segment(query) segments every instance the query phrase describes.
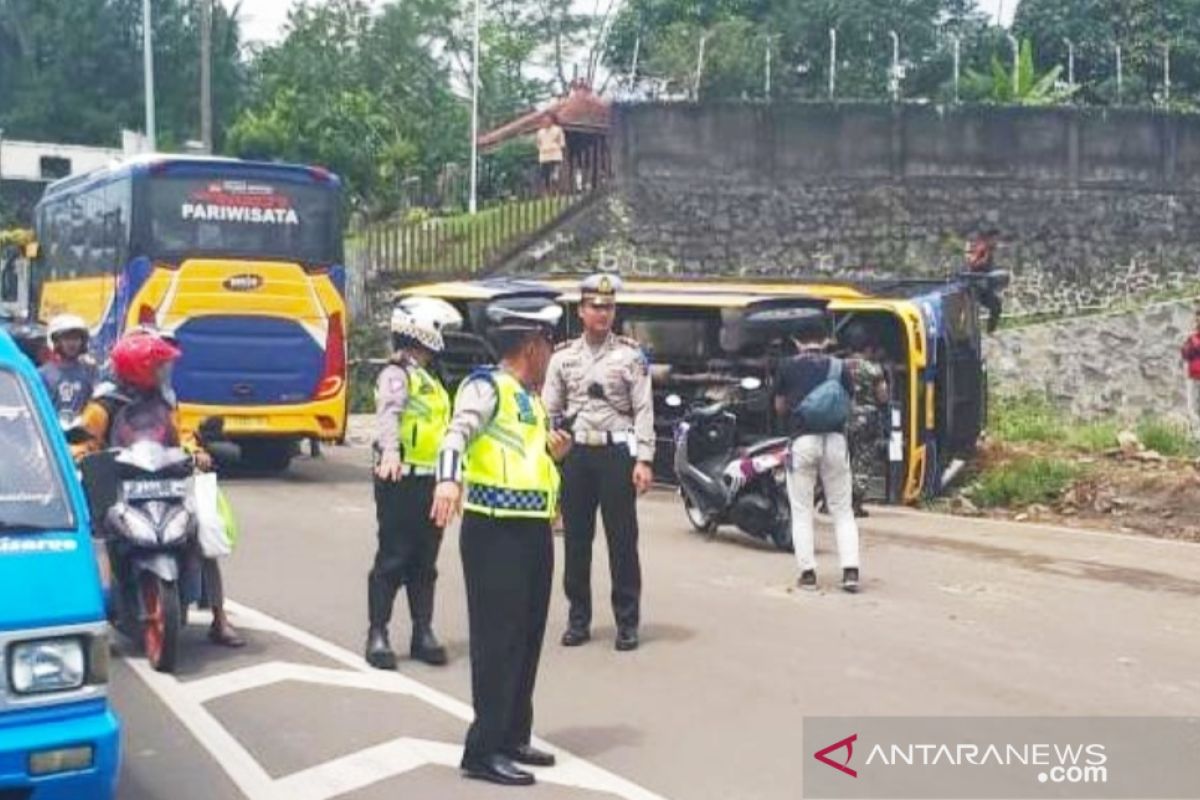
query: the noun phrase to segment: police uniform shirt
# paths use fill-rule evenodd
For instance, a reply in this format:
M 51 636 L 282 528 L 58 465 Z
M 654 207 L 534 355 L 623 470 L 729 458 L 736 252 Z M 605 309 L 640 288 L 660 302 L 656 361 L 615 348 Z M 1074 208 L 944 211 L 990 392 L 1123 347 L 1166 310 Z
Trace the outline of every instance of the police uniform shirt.
M 559 346 L 550 362 L 543 391 L 543 402 L 551 418 L 565 417 L 573 420 L 573 432 L 578 433 L 633 433 L 637 445 L 630 450 L 639 461 L 653 462 L 655 442 L 652 389 L 648 362 L 637 340 L 610 334 L 600 346 L 592 347 L 583 336 Z M 593 388 L 597 384 L 602 390 L 602 397 Z
M 498 395 L 494 383 L 485 376 L 470 377 L 461 384 L 455 396 L 453 414 L 440 449 L 438 463 L 438 480 L 461 482 L 463 471 L 463 455 L 472 439 L 489 424 L 495 415 L 498 404 Z
M 402 356 L 397 356 L 380 372 L 376 389 L 376 450 L 384 454 L 399 456 L 399 422 L 408 403 L 408 359 Z

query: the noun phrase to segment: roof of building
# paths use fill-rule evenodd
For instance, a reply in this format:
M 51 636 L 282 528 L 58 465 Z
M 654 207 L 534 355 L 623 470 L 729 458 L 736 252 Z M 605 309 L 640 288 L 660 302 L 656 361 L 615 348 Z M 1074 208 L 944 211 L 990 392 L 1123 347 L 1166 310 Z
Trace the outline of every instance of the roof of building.
M 554 114 L 562 128 L 567 131 L 597 134 L 606 134 L 610 125 L 610 103 L 595 94 L 587 84 L 578 82 L 571 87 L 567 96 L 557 99 L 544 108 L 531 111 L 493 130 L 480 135 L 478 142 L 480 147 L 485 150 L 492 149 L 512 139 L 537 132 L 547 115 Z

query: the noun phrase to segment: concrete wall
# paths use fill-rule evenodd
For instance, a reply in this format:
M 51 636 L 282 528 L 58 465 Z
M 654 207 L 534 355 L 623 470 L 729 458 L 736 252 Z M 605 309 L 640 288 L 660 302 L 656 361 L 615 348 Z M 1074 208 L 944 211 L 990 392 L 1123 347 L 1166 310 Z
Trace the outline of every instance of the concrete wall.
M 1154 290 L 1177 288 L 1196 280 L 1200 234 L 1200 116 L 1066 109 L 892 107 L 879 105 L 736 105 L 647 105 L 619 107 L 614 115 L 615 182 L 597 220 L 579 221 L 521 263 L 534 270 L 602 265 L 630 273 L 943 275 L 959 266 L 964 238 L 981 227 L 996 226 L 1004 232 L 998 262 L 1016 273 L 1008 305 L 1015 314 L 1095 309 Z
M 1186 370 L 1179 353 L 1184 340 L 1194 329 L 1194 299 L 1156 304 L 1134 311 L 1085 317 L 1065 322 L 1047 323 L 1001 331 L 984 342 L 991 383 L 998 392 L 1011 394 L 1029 390 L 1046 392 L 1056 405 L 1081 418 L 1115 417 L 1132 421 L 1146 414 L 1187 421 Z

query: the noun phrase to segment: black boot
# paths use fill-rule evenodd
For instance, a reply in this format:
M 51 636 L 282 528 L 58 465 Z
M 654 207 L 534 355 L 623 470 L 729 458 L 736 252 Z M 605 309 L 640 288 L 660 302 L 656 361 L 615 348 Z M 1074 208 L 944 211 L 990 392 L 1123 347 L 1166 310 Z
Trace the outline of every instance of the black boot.
M 367 641 L 365 658 L 369 665 L 377 669 L 386 670 L 396 670 L 396 656 L 390 645 L 386 626 L 372 626 L 369 631 Z
M 412 658 L 430 665 L 439 666 L 445 665 L 448 660 L 446 650 L 440 643 L 429 625 L 418 625 L 414 623 L 410 652 Z
M 432 621 L 434 601 L 434 583 L 432 579 L 424 579 L 409 583 L 407 588 L 412 622 L 412 636 L 410 654 L 413 659 L 435 666 L 447 664 L 447 653 L 434 634 L 432 628 Z

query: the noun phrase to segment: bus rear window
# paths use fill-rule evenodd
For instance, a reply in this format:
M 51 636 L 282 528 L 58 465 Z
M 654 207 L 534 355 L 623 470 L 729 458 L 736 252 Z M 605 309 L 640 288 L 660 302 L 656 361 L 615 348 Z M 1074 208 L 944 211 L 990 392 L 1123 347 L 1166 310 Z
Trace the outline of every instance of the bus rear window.
M 152 256 L 171 260 L 199 256 L 227 256 L 292 260 L 306 263 L 327 264 L 340 260 L 340 233 L 338 223 L 338 194 L 330 187 L 278 181 L 251 180 L 232 177 L 183 177 L 161 176 L 149 180 L 148 213 Z

